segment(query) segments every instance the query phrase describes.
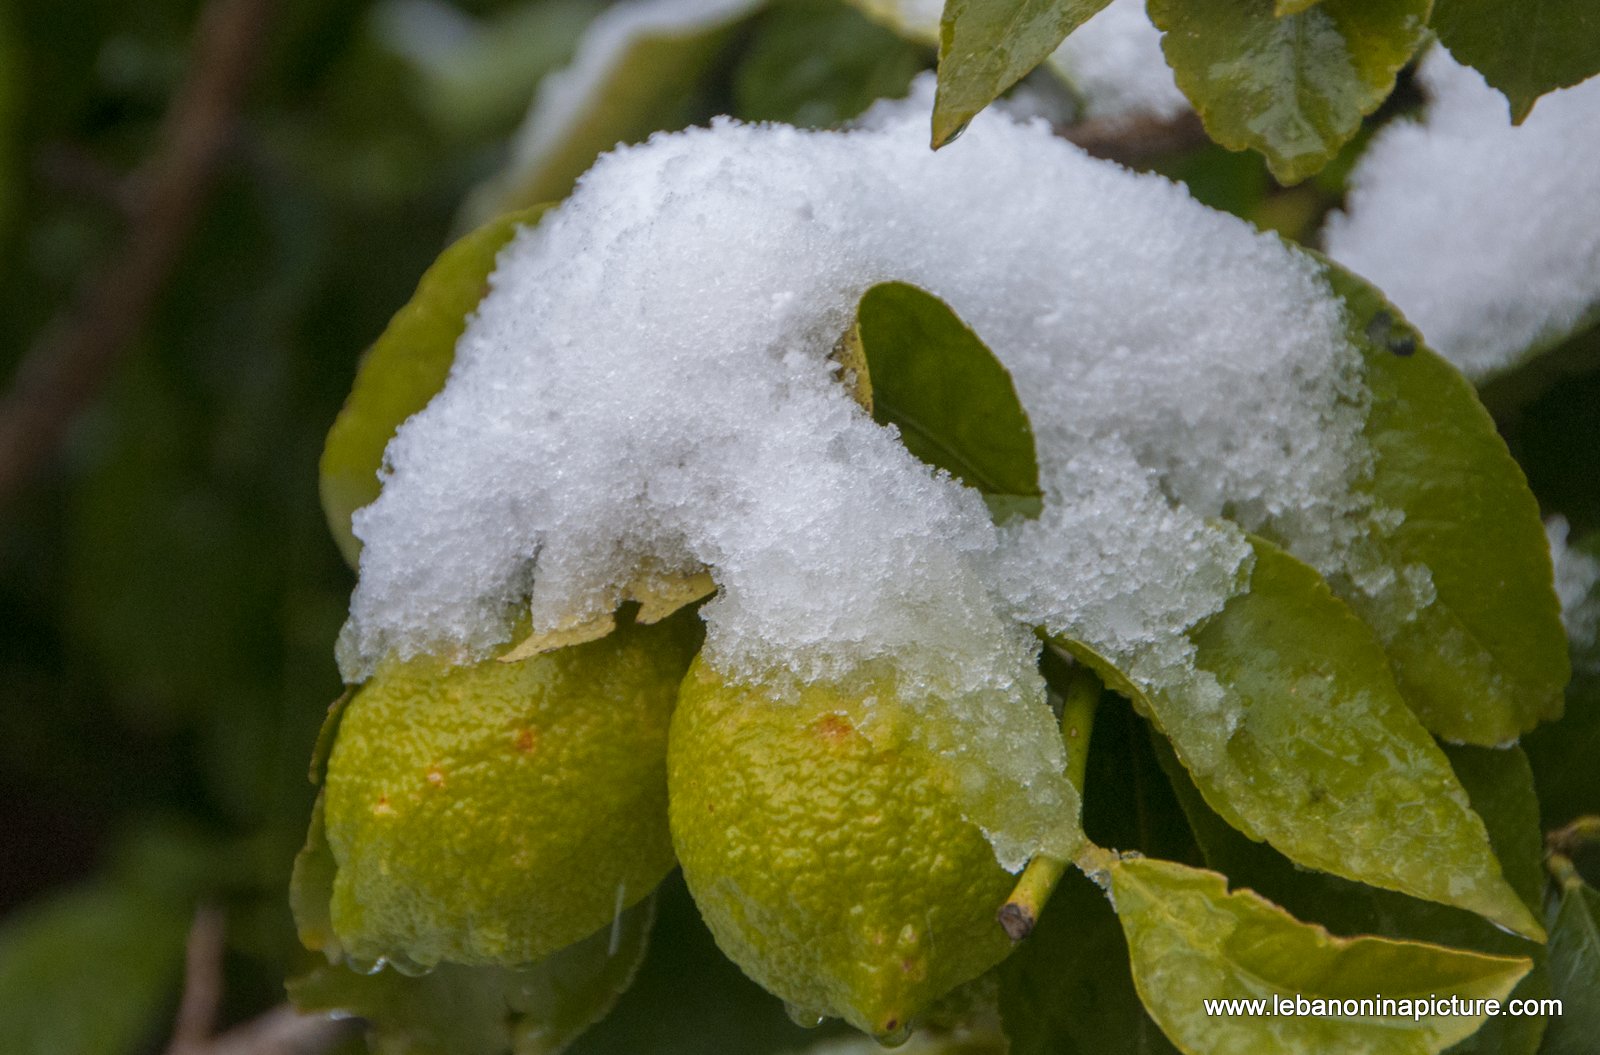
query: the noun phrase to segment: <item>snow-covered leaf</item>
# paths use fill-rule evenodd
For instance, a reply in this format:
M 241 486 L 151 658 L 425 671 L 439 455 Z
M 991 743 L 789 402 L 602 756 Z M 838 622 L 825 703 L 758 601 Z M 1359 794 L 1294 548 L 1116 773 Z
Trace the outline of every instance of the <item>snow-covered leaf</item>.
M 1338 938 L 1318 926 L 1305 924 L 1249 890 L 1228 891 L 1225 876 L 1155 859 L 1119 859 L 1110 869 L 1111 893 L 1129 945 L 1135 981 L 1145 1005 L 1170 1038 L 1191 1055 L 1253 1051 L 1308 1055 L 1337 1051 L 1360 1051 L 1378 1055 L 1434 1055 L 1471 1034 L 1486 1015 L 1415 1015 L 1409 1010 L 1374 1008 L 1360 1015 L 1210 1015 L 1204 1006 L 1207 1000 L 1243 1000 L 1372 1001 L 1376 993 L 1396 1001 L 1441 996 L 1504 999 L 1532 964 L 1525 958 L 1494 956 L 1428 944 L 1373 937 Z
M 1212 138 L 1233 150 L 1256 149 L 1265 155 L 1274 174 L 1285 183 L 1296 183 L 1318 172 L 1359 129 L 1362 117 L 1374 110 L 1392 91 L 1396 74 L 1425 39 L 1429 0 L 1325 0 L 1302 12 L 1278 16 L 1272 0 L 1150 0 L 1150 16 L 1164 32 L 1163 48 L 1181 89 L 1194 104 Z
M 1562 711 L 1562 691 L 1570 675 L 1558 603 L 1551 585 L 1550 557 L 1536 501 L 1489 416 L 1459 373 L 1424 346 L 1420 337 L 1375 288 L 1328 261 L 1324 274 L 1344 301 L 1350 341 L 1362 351 L 1371 404 L 1364 432 L 1374 459 L 1369 489 L 1378 506 L 1404 515 L 1368 536 L 1382 563 L 1397 578 L 1426 573 L 1430 603 L 1395 611 L 1387 589 L 1372 592 L 1336 578 L 1334 588 L 1377 632 L 1389 654 L 1400 689 L 1426 727 L 1450 741 L 1501 746 Z
M 607 1013 L 632 980 L 645 953 L 655 910 L 652 898 L 622 913 L 613 925 L 534 964 L 517 968 L 442 964 L 423 976 L 406 976 L 389 967 L 369 975 L 335 963 L 322 964 L 287 983 L 291 1002 L 304 1011 L 337 1011 L 366 1018 L 370 1027 L 369 1042 L 376 1055 L 555 1055 Z
M 787 0 L 761 15 L 733 73 L 734 113 L 743 120 L 778 121 L 802 127 L 832 127 L 856 117 L 877 99 L 904 97 L 914 76 L 929 65 L 932 55 L 923 46 L 907 41 L 840 0 Z
M 1505 95 L 1516 123 L 1523 122 L 1543 94 L 1578 83 L 1600 72 L 1600 11 L 1591 0 L 1436 0 L 1431 22 L 1441 41 L 1457 59 L 1479 70 L 1491 84 Z
M 635 143 L 655 131 L 679 129 L 700 117 L 695 97 L 703 83 L 716 72 L 719 60 L 739 25 L 762 6 L 765 0 L 634 0 L 614 5 L 597 17 L 580 41 L 572 65 L 546 77 L 516 138 L 507 168 L 470 197 L 463 213 L 468 223 L 477 224 L 504 212 L 562 199 L 600 154 L 622 143 Z
M 1067 35 L 1107 5 L 1108 0 L 948 0 L 941 23 L 938 89 L 933 118 L 933 143 L 936 148 L 950 141 L 983 109 L 1054 52 Z
M 1551 1018 L 1544 1051 L 1547 1055 L 1584 1055 L 1593 1051 L 1596 1038 L 1600 1036 L 1600 893 L 1580 881 L 1564 889 L 1551 931 L 1549 953 L 1554 993 L 1562 1002 L 1562 1014 Z
M 1008 371 L 970 328 L 939 298 L 907 283 L 891 282 L 872 286 L 861 298 L 855 322 L 843 339 L 841 351 L 847 380 L 878 423 L 895 425 L 911 453 L 983 493 L 998 520 L 1014 515 L 1036 515 L 1042 504 L 1037 457 L 1032 429 Z
M 361 547 L 350 531 L 351 514 L 378 497 L 384 449 L 401 423 L 425 406 L 443 386 L 467 317 L 483 297 L 499 251 L 521 227 L 536 223 L 547 206 L 538 206 L 494 220 L 451 245 L 422 277 L 410 301 L 402 307 L 363 358 L 349 397 L 328 435 L 320 465 L 320 489 L 325 516 L 343 555 L 354 566 Z
M 1249 587 L 1189 633 L 1197 668 L 1212 675 L 1221 698 L 1208 701 L 1195 681 L 1158 685 L 1135 680 L 1077 642 L 1059 642 L 1141 706 L 1168 738 L 1207 801 L 1233 828 L 1271 844 L 1297 863 L 1365 883 L 1470 910 L 1520 933 L 1541 936 L 1539 924 L 1504 878 L 1485 831 L 1447 760 L 1400 697 L 1381 647 L 1369 628 L 1336 598 L 1315 571 L 1264 540 L 1256 539 Z
M 1455 61 L 1443 48 L 1432 48 L 1418 65 L 1415 80 L 1429 101 L 1419 119 L 1391 122 L 1378 131 L 1351 172 L 1345 210 L 1330 215 L 1322 240 L 1330 256 L 1374 283 L 1406 313 L 1432 346 L 1479 385 L 1537 360 L 1600 320 L 1600 79 L 1552 94 L 1521 127 L 1510 124 L 1502 98 L 1473 70 Z

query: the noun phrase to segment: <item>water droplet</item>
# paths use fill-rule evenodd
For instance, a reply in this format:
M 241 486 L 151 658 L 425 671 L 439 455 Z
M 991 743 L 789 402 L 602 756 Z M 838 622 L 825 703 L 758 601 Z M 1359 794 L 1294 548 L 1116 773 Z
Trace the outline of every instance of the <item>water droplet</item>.
M 820 1012 L 800 1007 L 794 1004 L 784 1003 L 785 1011 L 790 1020 L 802 1028 L 811 1029 L 817 1028 L 826 1020 L 827 1016 Z
M 909 1039 L 912 1034 L 911 1024 L 890 1020 L 885 1026 L 885 1030 L 875 1035 L 875 1039 L 882 1047 L 891 1048 L 901 1046 Z

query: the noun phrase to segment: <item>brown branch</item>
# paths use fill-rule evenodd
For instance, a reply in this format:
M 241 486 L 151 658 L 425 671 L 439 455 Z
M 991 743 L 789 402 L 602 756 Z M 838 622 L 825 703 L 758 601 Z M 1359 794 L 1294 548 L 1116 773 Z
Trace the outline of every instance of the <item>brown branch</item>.
M 287 1005 L 280 1005 L 220 1035 L 195 1055 L 320 1055 L 361 1029 L 361 1022 L 353 1019 L 336 1019 L 324 1014 L 304 1015 Z
M 184 987 L 168 1055 L 190 1055 L 204 1050 L 214 1032 L 223 989 L 223 961 L 226 933 L 225 915 L 215 906 L 202 906 L 195 915 L 187 941 Z
M 0 507 L 48 460 L 80 410 L 96 396 L 109 373 L 137 337 L 196 222 L 240 106 L 266 30 L 272 0 L 209 0 L 201 15 L 188 75 L 173 99 L 161 129 L 156 151 L 132 180 L 128 232 L 122 248 L 82 283 L 68 312 L 47 328 L 21 363 L 9 391 L 0 401 Z
M 1095 157 L 1115 161 L 1130 167 L 1140 167 L 1165 156 L 1197 148 L 1208 143 L 1209 139 L 1199 118 L 1193 111 L 1188 110 L 1171 118 L 1137 117 L 1092 120 L 1056 127 L 1055 133 L 1079 146 Z

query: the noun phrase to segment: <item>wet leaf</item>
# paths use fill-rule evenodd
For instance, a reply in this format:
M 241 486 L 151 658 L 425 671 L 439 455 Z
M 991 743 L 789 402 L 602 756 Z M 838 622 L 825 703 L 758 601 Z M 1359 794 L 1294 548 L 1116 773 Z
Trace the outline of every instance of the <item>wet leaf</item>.
M 947 471 L 984 495 L 997 519 L 1018 515 L 1035 516 L 1043 506 L 1032 427 L 1018 398 L 1011 375 L 975 333 L 940 299 L 907 283 L 889 282 L 871 287 L 861 298 L 855 323 L 842 341 L 838 356 L 858 398 L 879 423 L 896 425 L 907 448 L 924 462 Z
M 1530 967 L 1530 961 L 1375 937 L 1340 938 L 1298 920 L 1250 890 L 1228 891 L 1225 876 L 1155 859 L 1135 858 L 1116 861 L 1110 868 L 1112 896 L 1129 945 L 1135 981 L 1144 1004 L 1169 1037 L 1188 1053 L 1267 1051 L 1287 1055 L 1356 1050 L 1382 1055 L 1433 1055 L 1474 1032 L 1486 1016 L 1414 1015 L 1409 1009 L 1391 1014 L 1368 1013 L 1353 1017 L 1207 1015 L 1203 1002 L 1216 999 L 1371 1000 L 1377 994 L 1397 1000 L 1443 996 L 1504 999 Z
M 466 318 L 484 296 L 497 254 L 521 227 L 535 224 L 548 206 L 535 206 L 490 222 L 448 247 L 422 277 L 410 301 L 400 309 L 364 357 L 348 399 L 329 432 L 320 465 L 321 498 L 329 526 L 349 564 L 356 565 L 361 547 L 350 531 L 350 515 L 379 496 L 384 450 L 400 424 L 427 404 L 445 383 Z
M 1254 539 L 1255 560 L 1248 587 L 1187 634 L 1196 649 L 1195 666 L 1214 676 L 1223 698 L 1215 703 L 1193 679 L 1177 684 L 1136 683 L 1106 658 L 1074 642 L 1059 642 L 1136 702 L 1169 740 L 1211 808 L 1250 838 L 1267 841 L 1300 865 L 1478 913 L 1517 932 L 1542 937 L 1540 925 L 1501 874 L 1483 825 L 1443 754 L 1412 714 L 1395 687 L 1384 652 L 1368 627 L 1331 593 L 1316 572 L 1264 540 Z
M 1559 716 L 1570 671 L 1545 535 L 1534 496 L 1487 414 L 1460 373 L 1421 344 L 1420 337 L 1374 287 L 1325 260 L 1324 276 L 1346 305 L 1349 338 L 1362 352 L 1372 404 L 1364 434 L 1375 458 L 1369 489 L 1379 508 L 1405 514 L 1398 523 L 1366 540 L 1382 565 L 1400 580 L 1424 568 L 1435 597 L 1413 615 L 1409 599 L 1396 608 L 1386 593 L 1375 597 L 1351 583 L 1334 581 L 1334 590 L 1379 633 L 1403 695 L 1426 727 L 1447 740 L 1491 746 L 1512 742 L 1539 722 Z
M 1255 149 L 1265 155 L 1274 174 L 1283 183 L 1296 183 L 1316 173 L 1358 132 L 1363 116 L 1374 111 L 1393 89 L 1396 74 L 1426 38 L 1426 21 L 1431 0 L 1325 0 L 1299 13 L 1278 15 L 1271 0 L 1150 0 L 1149 15 L 1164 33 L 1163 49 L 1180 88 L 1195 106 L 1212 138 L 1232 150 Z
M 932 141 L 935 149 L 953 140 L 972 118 L 1043 61 L 1078 27 L 1107 5 L 1108 0 L 947 0 L 941 22 L 937 94 L 934 108 Z
M 1541 945 L 1511 934 L 1469 912 L 1300 868 L 1268 846 L 1253 842 L 1227 825 L 1206 803 L 1166 742 L 1152 735 L 1155 751 L 1203 849 L 1207 866 L 1226 875 L 1233 887 L 1249 887 L 1304 921 L 1318 923 L 1338 933 L 1365 934 L 1427 942 L 1488 953 L 1529 957 L 1535 965 L 1511 993 L 1517 999 L 1549 997 L 1550 981 Z M 1527 764 L 1520 752 L 1464 747 L 1448 750 L 1457 773 L 1488 830 L 1491 843 L 1518 893 L 1530 907 L 1538 905 L 1543 888 L 1538 812 Z M 1539 1016 L 1503 1016 L 1492 1018 L 1473 1034 L 1450 1049 L 1452 1055 L 1535 1055 L 1544 1035 L 1546 1020 Z
M 1457 60 L 1475 68 L 1508 99 L 1513 120 L 1520 124 L 1542 94 L 1579 83 L 1600 71 L 1600 12 L 1590 0 L 1436 0 L 1431 23 L 1443 44 Z
M 365 975 L 340 964 L 322 964 L 287 984 L 291 1002 L 305 1011 L 338 1011 L 367 1019 L 371 1048 L 378 1055 L 555 1055 L 608 1012 L 631 981 L 643 959 L 654 915 L 654 898 L 624 912 L 613 925 L 534 964 L 518 968 L 442 964 L 424 976 L 407 976 L 389 968 Z

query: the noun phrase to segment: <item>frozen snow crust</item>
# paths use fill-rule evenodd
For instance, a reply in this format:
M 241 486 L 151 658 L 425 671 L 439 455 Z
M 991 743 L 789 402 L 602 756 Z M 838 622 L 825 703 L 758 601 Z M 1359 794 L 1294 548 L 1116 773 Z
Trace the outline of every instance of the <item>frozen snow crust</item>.
M 1379 285 L 1436 349 L 1473 378 L 1485 378 L 1511 365 L 1532 346 L 1566 335 L 1600 305 L 1600 77 L 1542 98 L 1521 127 L 1511 126 L 1506 101 L 1475 71 L 1457 63 L 1437 46 L 1422 62 L 1419 74 L 1430 101 L 1423 121 L 1392 124 L 1377 136 L 1353 172 L 1347 211 L 1331 217 L 1324 237 L 1331 256 Z
M 568 201 L 502 251 L 487 295 L 460 341 L 448 386 L 391 441 L 384 493 L 353 521 L 365 550 L 339 657 L 346 679 L 361 680 L 389 653 L 481 655 L 511 640 L 518 616 L 551 630 L 615 609 L 623 584 L 655 574 L 710 569 L 720 591 L 704 608 L 707 659 L 731 678 L 763 681 L 778 697 L 793 680 L 898 685 L 898 696 L 931 717 L 921 743 L 955 761 L 964 800 L 1012 869 L 1036 849 L 1067 849 L 1052 825 L 1073 798 L 1035 664 L 1037 625 L 1081 639 L 1149 681 L 1204 683 L 1182 631 L 1214 612 L 1248 579 L 1249 544 L 1222 514 L 1250 527 L 1271 521 L 1304 557 L 1333 572 L 1345 547 L 1333 526 L 1361 519 L 1351 485 L 1367 472 L 1359 353 L 1345 341 L 1342 311 L 1309 261 L 1233 218 L 1198 205 L 1177 185 L 1091 159 L 1047 130 L 986 113 L 954 146 L 933 154 L 927 148 L 925 111 L 843 133 L 721 122 L 618 151 L 599 160 Z M 1047 507 L 1040 519 L 994 527 L 978 494 L 922 464 L 853 402 L 829 357 L 865 288 L 892 278 L 942 296 L 1010 368 L 1036 433 Z

